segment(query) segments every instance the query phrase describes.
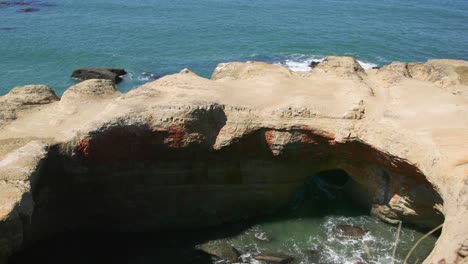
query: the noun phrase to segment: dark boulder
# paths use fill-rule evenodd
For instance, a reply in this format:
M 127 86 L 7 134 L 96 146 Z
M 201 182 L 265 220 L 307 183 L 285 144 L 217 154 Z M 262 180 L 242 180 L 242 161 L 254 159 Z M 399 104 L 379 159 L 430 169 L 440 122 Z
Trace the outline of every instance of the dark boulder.
M 253 257 L 257 260 L 262 261 L 267 263 L 276 264 L 286 264 L 290 263 L 295 259 L 292 257 L 284 254 L 278 253 L 275 253 L 271 254 L 264 254 Z
M 77 69 L 72 73 L 71 77 L 78 80 L 82 81 L 90 79 L 105 79 L 114 81 L 114 83 L 118 83 L 122 81 L 122 79 L 120 76 L 124 75 L 127 73 L 124 69 L 106 68 L 80 68 L 82 69 Z
M 367 232 L 368 231 L 366 231 L 360 227 L 349 225 L 336 225 L 334 229 L 337 234 L 338 235 L 344 237 L 362 238 Z
M 309 65 L 309 67 L 313 69 L 314 68 L 321 62 L 318 61 L 312 61 Z
M 210 243 L 206 243 L 201 245 L 197 246 L 197 249 L 202 251 L 208 254 L 216 257 L 223 260 L 233 263 L 237 262 L 239 260 L 240 254 L 235 248 L 231 246 L 226 243 L 216 243 L 218 244 Z
M 321 256 L 321 252 L 319 250 L 309 249 L 304 251 L 305 255 L 307 258 L 308 262 L 312 263 L 316 263 L 320 262 Z
M 378 66 L 374 66 L 374 67 L 371 68 L 373 69 L 378 69 L 382 68 Z

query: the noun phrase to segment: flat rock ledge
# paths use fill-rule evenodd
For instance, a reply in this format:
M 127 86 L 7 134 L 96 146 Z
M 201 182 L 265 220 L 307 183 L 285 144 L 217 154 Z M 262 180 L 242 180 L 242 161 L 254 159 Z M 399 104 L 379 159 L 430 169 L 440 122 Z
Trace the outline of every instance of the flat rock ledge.
M 443 223 L 442 233 L 433 251 L 424 263 L 463 263 L 467 261 L 468 232 L 468 62 L 453 60 L 433 60 L 423 63 L 393 63 L 378 69 L 365 70 L 351 57 L 328 57 L 309 72 L 293 72 L 281 66 L 258 62 L 219 64 L 211 79 L 203 78 L 187 69 L 175 74 L 163 77 L 124 94 L 117 91 L 111 80 L 86 80 L 68 89 L 60 100 L 48 86 L 19 86 L 0 99 L 0 263 L 6 262 L 8 256 L 26 246 L 59 232 L 76 228 L 95 228 L 137 231 L 165 228 L 205 227 L 269 213 L 287 204 L 294 193 L 307 177 L 324 170 L 343 169 L 356 181 L 355 197 L 370 208 L 370 213 L 386 222 L 411 224 L 430 229 Z

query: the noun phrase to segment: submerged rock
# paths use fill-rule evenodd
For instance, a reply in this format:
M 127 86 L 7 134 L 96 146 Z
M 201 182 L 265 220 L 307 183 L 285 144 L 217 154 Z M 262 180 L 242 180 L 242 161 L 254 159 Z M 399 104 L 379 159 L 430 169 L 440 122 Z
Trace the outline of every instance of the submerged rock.
M 82 81 L 90 79 L 105 79 L 114 81 L 116 83 L 122 82 L 122 78 L 120 76 L 124 75 L 127 73 L 124 69 L 106 68 L 80 68 L 82 69 L 77 69 L 72 73 L 71 77 L 78 80 Z
M 293 257 L 280 253 L 274 253 L 270 254 L 265 254 L 259 255 L 254 257 L 254 259 L 268 263 L 275 263 L 284 264 L 291 263 L 294 259 Z
M 23 9 L 18 10 L 18 12 L 27 13 L 36 12 L 41 10 L 37 8 L 25 8 Z
M 347 237 L 361 238 L 369 231 L 366 231 L 360 227 L 349 225 L 337 225 L 334 229 L 336 233 L 340 236 Z
M 266 232 L 258 232 L 254 234 L 254 237 L 258 240 L 266 242 L 271 242 L 272 239 L 271 238 Z
M 239 260 L 240 254 L 237 249 L 233 247 L 226 243 L 213 244 L 211 243 L 207 243 L 197 246 L 198 247 L 196 248 L 208 254 L 229 262 L 236 262 Z
M 307 258 L 308 262 L 315 263 L 319 263 L 321 256 L 321 252 L 319 250 L 311 249 L 307 249 L 309 250 L 305 250 L 304 252 Z

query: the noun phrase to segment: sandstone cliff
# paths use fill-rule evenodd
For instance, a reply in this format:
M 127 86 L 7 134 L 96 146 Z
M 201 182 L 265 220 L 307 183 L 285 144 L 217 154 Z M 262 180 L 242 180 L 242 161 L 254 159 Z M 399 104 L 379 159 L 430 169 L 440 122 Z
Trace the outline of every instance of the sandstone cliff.
M 434 250 L 425 263 L 461 263 L 468 253 L 468 62 L 451 60 L 432 60 L 425 63 L 393 63 L 378 70 L 364 71 L 354 59 L 347 57 L 329 57 L 308 73 L 297 73 L 280 66 L 257 62 L 219 64 L 211 79 L 205 79 L 186 69 L 177 74 L 167 76 L 124 94 L 119 93 L 109 80 L 88 80 L 69 88 L 60 99 L 46 86 L 28 86 L 16 88 L 0 99 L 0 255 L 5 257 L 23 246 L 58 232 L 77 227 L 103 227 L 124 230 L 141 230 L 170 227 L 198 227 L 223 223 L 270 212 L 286 204 L 296 189 L 309 176 L 320 171 L 339 168 L 349 173 L 367 195 L 361 200 L 368 205 L 372 214 L 389 223 L 401 221 L 429 228 L 444 222 L 442 234 Z

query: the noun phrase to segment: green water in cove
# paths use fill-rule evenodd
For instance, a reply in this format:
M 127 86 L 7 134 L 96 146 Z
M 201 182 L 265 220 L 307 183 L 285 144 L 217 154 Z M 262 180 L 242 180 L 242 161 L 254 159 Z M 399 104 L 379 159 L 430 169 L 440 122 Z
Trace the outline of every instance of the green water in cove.
M 295 70 L 308 70 L 307 64 L 312 60 L 331 55 L 347 55 L 356 57 L 367 66 L 387 64 L 392 61 L 423 61 L 433 58 L 468 59 L 468 1 L 464 0 L 353 0 L 329 0 L 325 1 L 297 0 L 202 0 L 193 1 L 173 0 L 97 0 L 89 1 L 67 0 L 9 0 L 0 2 L 0 96 L 15 86 L 29 84 L 48 84 L 59 94 L 74 83 L 69 76 L 74 69 L 81 67 L 121 67 L 127 69 L 129 73 L 118 87 L 121 91 L 127 91 L 160 75 L 177 72 L 186 67 L 207 78 L 219 62 L 256 60 L 284 64 Z M 21 12 L 26 7 L 35 12 Z
M 197 230 L 170 231 L 134 234 L 91 232 L 78 232 L 60 235 L 48 241 L 42 242 L 14 256 L 11 263 L 17 264 L 26 263 L 39 259 L 45 263 L 127 263 L 136 264 L 164 263 L 187 264 L 216 264 L 227 263 L 198 251 L 197 246 L 204 243 L 219 244 L 226 243 L 236 248 L 242 256 L 239 263 L 260 264 L 264 263 L 253 258 L 260 254 L 282 253 L 294 258 L 293 264 L 352 264 L 361 263 L 388 264 L 392 263 L 392 253 L 397 227 L 380 222 L 368 216 L 368 210 L 360 207 L 341 189 L 317 178 L 312 178 L 297 193 L 296 198 L 288 208 L 272 216 L 248 222 Z M 423 233 L 403 225 L 395 263 L 401 263 L 410 249 Z M 437 237 L 431 236 L 422 242 L 410 258 L 409 263 L 424 260 L 433 248 Z M 347 237 L 336 231 L 339 225 L 349 225 L 361 228 L 368 232 L 362 237 Z

